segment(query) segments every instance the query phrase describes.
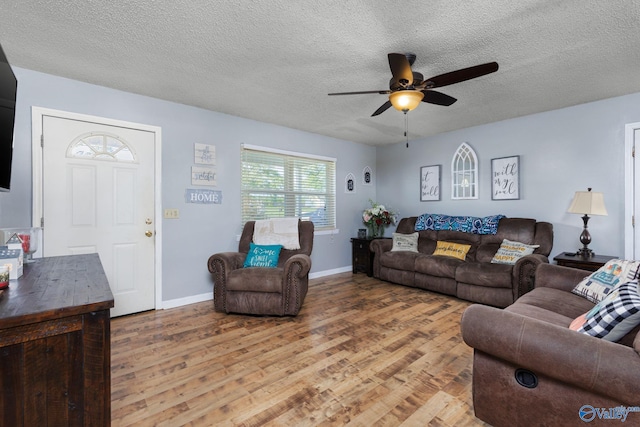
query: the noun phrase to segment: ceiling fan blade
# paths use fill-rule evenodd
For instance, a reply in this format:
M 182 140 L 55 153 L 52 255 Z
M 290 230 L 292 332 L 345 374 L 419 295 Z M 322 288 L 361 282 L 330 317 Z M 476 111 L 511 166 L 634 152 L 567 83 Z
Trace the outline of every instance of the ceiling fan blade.
M 441 87 L 457 83 L 475 78 L 498 71 L 498 66 L 497 62 L 488 63 L 466 68 L 439 75 L 425 80 L 427 83 L 427 88 Z
M 380 114 L 385 111 L 392 106 L 391 102 L 389 101 L 387 101 L 372 114 L 372 117 Z
M 444 106 L 449 106 L 456 102 L 457 99 L 443 93 L 437 91 L 431 90 L 423 90 L 424 96 L 422 100 L 424 102 Z
M 393 77 L 394 82 L 398 85 L 402 87 L 410 86 L 413 82 L 413 74 L 408 58 L 403 54 L 393 53 L 389 53 L 388 56 L 389 64 Z
M 329 95 L 347 95 L 368 94 L 388 94 L 392 92 L 389 90 L 375 90 L 373 91 L 362 91 L 350 92 L 332 93 L 327 94 Z

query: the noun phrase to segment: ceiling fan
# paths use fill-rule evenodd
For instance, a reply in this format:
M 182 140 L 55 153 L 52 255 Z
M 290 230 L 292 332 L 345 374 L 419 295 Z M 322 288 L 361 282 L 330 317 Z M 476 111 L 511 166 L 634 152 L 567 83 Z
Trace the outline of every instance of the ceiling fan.
M 396 109 L 405 113 L 414 109 L 422 102 L 445 106 L 451 106 L 457 99 L 433 89 L 461 82 L 498 71 L 498 64 L 494 62 L 478 65 L 450 72 L 426 79 L 418 72 L 412 71 L 411 67 L 417 56 L 413 54 L 388 53 L 388 59 L 392 75 L 388 90 L 361 91 L 353 92 L 329 93 L 328 95 L 382 94 L 388 94 L 390 99 L 377 109 L 371 116 L 377 116 L 392 106 Z

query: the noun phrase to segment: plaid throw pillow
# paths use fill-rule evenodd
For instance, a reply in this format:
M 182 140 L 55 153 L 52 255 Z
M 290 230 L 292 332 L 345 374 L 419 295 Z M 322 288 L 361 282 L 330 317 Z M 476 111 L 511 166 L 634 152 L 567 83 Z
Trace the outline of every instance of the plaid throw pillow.
M 599 303 L 591 310 L 575 319 L 570 325 L 570 329 L 598 338 L 614 342 L 619 340 L 636 326 L 640 323 L 640 295 L 637 281 L 630 281 L 617 286 Z

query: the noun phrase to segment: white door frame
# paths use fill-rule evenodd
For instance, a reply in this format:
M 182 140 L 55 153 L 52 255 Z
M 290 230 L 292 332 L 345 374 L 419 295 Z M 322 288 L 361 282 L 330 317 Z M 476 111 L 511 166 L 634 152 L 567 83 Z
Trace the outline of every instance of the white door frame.
M 160 127 L 124 121 L 39 107 L 32 106 L 32 185 L 33 202 L 32 209 L 33 214 L 32 221 L 33 226 L 40 227 L 43 214 L 43 148 L 41 142 L 43 121 L 43 117 L 47 116 L 82 121 L 88 121 L 111 126 L 126 127 L 154 133 L 155 165 L 154 163 L 155 174 L 154 178 L 155 182 L 154 196 L 155 200 L 154 212 L 155 218 L 155 252 L 154 256 L 155 266 L 155 309 L 162 309 L 162 219 L 161 180 L 162 172 L 161 151 L 162 143 Z
M 625 186 L 624 198 L 625 202 L 624 227 L 624 253 L 625 259 L 634 259 L 635 246 L 636 234 L 634 225 L 635 191 L 640 189 L 635 188 L 634 175 L 640 173 L 640 170 L 636 170 L 635 166 L 636 162 L 633 153 L 635 135 L 635 131 L 640 129 L 640 122 L 625 124 L 625 146 L 624 150 Z M 640 153 L 635 154 L 640 156 Z

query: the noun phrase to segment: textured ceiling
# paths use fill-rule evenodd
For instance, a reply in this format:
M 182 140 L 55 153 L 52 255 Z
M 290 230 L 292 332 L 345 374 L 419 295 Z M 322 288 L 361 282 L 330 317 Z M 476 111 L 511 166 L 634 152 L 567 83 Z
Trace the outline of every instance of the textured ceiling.
M 495 73 L 440 89 L 459 100 L 448 108 L 424 103 L 409 114 L 409 139 L 416 139 L 456 129 L 640 91 L 640 2 L 633 0 L 600 1 L 586 0 L 505 0 L 483 1 L 455 0 L 338 0 L 269 1 L 151 0 L 106 1 L 102 0 L 0 0 L 0 42 L 13 65 L 64 77 L 365 144 L 378 145 L 404 142 L 404 114 L 392 109 L 376 117 L 369 117 L 388 97 L 379 94 L 329 97 L 330 92 L 388 89 L 390 75 L 387 52 L 412 52 L 418 56 L 412 68 L 427 77 L 495 60 L 501 68 Z

